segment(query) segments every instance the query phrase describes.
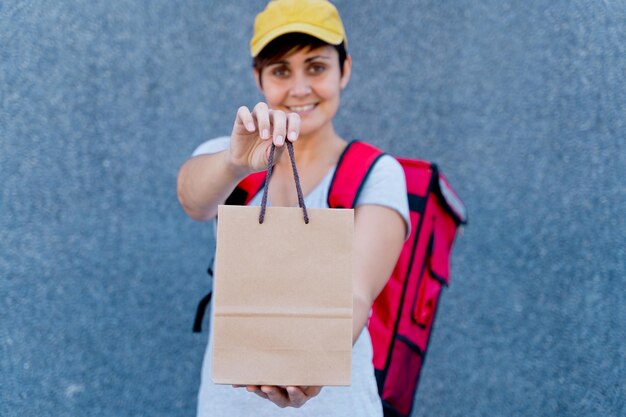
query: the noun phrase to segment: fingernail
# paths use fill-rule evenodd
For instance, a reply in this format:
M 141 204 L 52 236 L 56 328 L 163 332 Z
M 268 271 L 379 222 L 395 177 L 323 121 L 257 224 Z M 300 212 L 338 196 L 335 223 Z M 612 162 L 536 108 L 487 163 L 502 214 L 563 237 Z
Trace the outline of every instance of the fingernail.
M 295 131 L 292 131 L 288 133 L 288 137 L 291 141 L 295 140 L 297 136 Z
M 267 129 L 263 129 L 262 134 L 261 132 L 261 136 L 263 139 L 267 139 L 269 136 L 269 131 Z
M 280 146 L 284 144 L 284 137 L 280 135 L 276 137 L 276 143 L 279 147 Z
M 254 123 L 250 123 L 246 124 L 246 126 L 247 130 L 252 131 L 254 131 L 255 127 Z

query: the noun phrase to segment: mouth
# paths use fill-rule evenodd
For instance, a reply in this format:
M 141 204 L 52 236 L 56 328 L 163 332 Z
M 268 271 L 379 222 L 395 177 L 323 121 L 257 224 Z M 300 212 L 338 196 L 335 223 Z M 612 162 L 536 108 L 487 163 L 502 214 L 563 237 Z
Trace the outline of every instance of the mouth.
M 317 102 L 312 104 L 293 106 L 286 106 L 289 111 L 297 113 L 306 113 L 311 111 L 317 106 Z

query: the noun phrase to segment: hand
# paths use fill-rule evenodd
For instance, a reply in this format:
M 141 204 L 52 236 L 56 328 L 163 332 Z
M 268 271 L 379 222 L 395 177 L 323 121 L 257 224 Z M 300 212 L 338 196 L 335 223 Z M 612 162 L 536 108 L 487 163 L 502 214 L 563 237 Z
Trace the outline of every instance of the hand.
M 288 386 L 284 387 L 278 386 L 269 386 L 265 385 L 261 386 L 249 385 L 246 388 L 248 392 L 253 392 L 261 397 L 271 401 L 281 408 L 292 407 L 299 408 L 305 404 L 310 399 L 318 395 L 323 387 L 319 386 Z M 241 385 L 232 385 L 236 388 L 245 387 Z
M 271 110 L 266 103 L 260 102 L 254 108 L 252 112 L 244 105 L 238 109 L 231 137 L 229 152 L 229 161 L 236 167 L 245 172 L 254 172 L 266 169 L 269 161 L 269 153 L 272 142 L 277 147 L 274 161 L 278 161 L 284 149 L 285 139 L 294 142 L 298 139 L 300 124 L 300 116 L 296 113 L 288 113 L 278 110 Z

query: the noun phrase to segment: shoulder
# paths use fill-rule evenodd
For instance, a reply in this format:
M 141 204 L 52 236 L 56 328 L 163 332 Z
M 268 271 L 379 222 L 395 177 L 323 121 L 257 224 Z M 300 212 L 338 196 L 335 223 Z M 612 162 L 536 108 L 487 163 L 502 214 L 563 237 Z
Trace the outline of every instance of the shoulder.
M 216 137 L 217 138 L 210 139 L 204 142 L 197 147 L 192 154 L 194 157 L 199 155 L 217 153 L 225 150 L 229 147 L 230 137 L 226 136 Z
M 363 186 L 357 205 L 371 203 L 372 200 L 383 201 L 387 198 L 400 199 L 406 198 L 406 181 L 403 169 L 399 162 L 392 156 L 385 154 L 380 157 L 372 168 Z
M 399 161 L 391 155 L 383 154 L 375 164 L 370 175 L 375 179 L 381 180 L 400 181 L 405 184 L 404 171 Z
M 392 209 L 399 213 L 405 221 L 406 229 L 406 236 L 408 237 L 410 230 L 409 212 L 405 174 L 403 169 L 398 160 L 389 155 L 385 154 L 378 159 L 367 178 L 355 206 L 374 205 L 378 205 L 387 207 Z
M 385 153 L 380 149 L 366 142 L 356 141 L 349 144 L 342 155 L 339 160 L 339 166 L 347 165 L 347 169 L 345 168 L 341 171 L 344 177 L 347 172 L 351 176 L 361 176 L 366 179 L 363 185 L 374 182 L 388 180 L 392 181 L 404 178 L 404 172 L 401 165 L 396 158 Z

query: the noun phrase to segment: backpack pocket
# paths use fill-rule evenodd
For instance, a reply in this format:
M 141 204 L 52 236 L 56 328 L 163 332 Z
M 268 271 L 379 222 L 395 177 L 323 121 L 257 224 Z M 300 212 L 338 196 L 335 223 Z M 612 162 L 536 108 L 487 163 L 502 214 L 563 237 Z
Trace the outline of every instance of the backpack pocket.
M 422 272 L 419 281 L 413 304 L 411 320 L 422 329 L 428 329 L 433 323 L 441 291 L 443 286 L 447 286 L 447 282 L 449 277 L 449 251 L 447 248 L 446 240 L 436 233 L 436 226 L 432 234 Z
M 400 417 L 409 416 L 413 407 L 414 399 L 424 358 L 424 351 L 403 336 L 398 335 L 394 344 L 394 348 L 390 355 L 392 355 L 388 370 L 386 374 L 386 380 L 390 382 L 385 385 L 381 393 L 381 397 L 386 416 L 396 416 Z

